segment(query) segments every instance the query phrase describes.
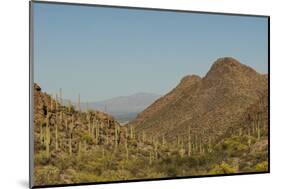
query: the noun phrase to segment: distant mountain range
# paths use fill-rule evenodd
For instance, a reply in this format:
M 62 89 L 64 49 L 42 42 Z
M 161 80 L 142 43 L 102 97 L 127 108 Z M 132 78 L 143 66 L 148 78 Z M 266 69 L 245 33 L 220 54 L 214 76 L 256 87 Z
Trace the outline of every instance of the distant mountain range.
M 159 95 L 150 93 L 146 93 L 142 92 L 141 93 L 137 93 L 129 96 L 121 96 L 102 101 L 97 102 L 81 103 L 81 108 L 85 110 L 88 106 L 89 109 L 92 109 L 100 111 L 105 112 L 113 116 L 117 120 L 121 123 L 124 123 L 133 120 L 137 115 L 137 114 L 141 112 L 154 102 L 156 100 L 161 96 Z

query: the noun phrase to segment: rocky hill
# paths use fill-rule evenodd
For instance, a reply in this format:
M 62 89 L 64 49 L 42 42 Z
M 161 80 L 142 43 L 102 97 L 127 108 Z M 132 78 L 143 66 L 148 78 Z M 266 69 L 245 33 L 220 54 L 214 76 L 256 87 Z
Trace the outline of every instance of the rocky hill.
M 243 116 L 248 108 L 260 100 L 260 94 L 268 90 L 268 83 L 267 76 L 258 73 L 253 69 L 240 63 L 233 58 L 226 57 L 216 60 L 205 77 L 201 78 L 193 75 L 184 77 L 176 88 L 169 93 L 158 100 L 137 116 L 136 120 L 128 124 L 135 127 L 137 132 L 144 132 L 150 136 L 161 137 L 163 134 L 169 141 L 175 141 L 178 136 L 185 136 L 191 129 L 194 134 L 198 136 L 202 136 L 200 140 L 205 141 L 211 136 L 215 138 L 219 137 L 225 134 L 226 130 L 234 125 L 239 125 Z

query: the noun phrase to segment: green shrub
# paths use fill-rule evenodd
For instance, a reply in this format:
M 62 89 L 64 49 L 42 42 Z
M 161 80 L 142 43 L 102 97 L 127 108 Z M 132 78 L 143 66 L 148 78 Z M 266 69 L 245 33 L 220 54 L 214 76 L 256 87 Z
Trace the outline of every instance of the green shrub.
M 53 166 L 45 166 L 43 167 L 36 167 L 35 170 L 34 175 L 35 185 L 42 185 L 59 184 L 61 182 L 60 178 L 59 169 Z
M 260 172 L 267 171 L 268 169 L 268 161 L 263 161 L 263 162 L 256 164 L 255 169 L 255 171 Z
M 35 166 L 36 165 L 47 165 L 49 163 L 49 159 L 46 155 L 45 151 L 41 151 L 37 153 L 36 153 L 34 157 Z
M 213 169 L 212 170 L 211 169 L 209 173 L 212 174 L 226 174 L 235 173 L 235 169 L 228 164 L 224 162 L 223 162 L 219 165 L 215 165 Z

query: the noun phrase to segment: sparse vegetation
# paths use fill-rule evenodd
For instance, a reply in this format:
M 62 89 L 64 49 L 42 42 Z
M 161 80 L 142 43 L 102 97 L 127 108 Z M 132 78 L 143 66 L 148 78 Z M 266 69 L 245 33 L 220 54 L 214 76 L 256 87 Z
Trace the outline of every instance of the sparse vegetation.
M 69 101 L 67 106 L 62 105 L 62 88 L 53 100 L 47 93 L 42 93 L 40 87 L 35 84 L 34 89 L 35 112 L 34 119 L 34 162 L 35 166 L 34 173 L 35 186 L 54 184 L 61 184 L 138 179 L 189 176 L 239 173 L 244 172 L 263 172 L 268 170 L 268 143 L 267 92 L 260 95 L 258 99 L 244 109 L 237 121 L 228 122 L 223 129 L 209 123 L 207 112 L 201 117 L 193 117 L 194 123 L 199 119 L 206 121 L 201 125 L 188 123 L 182 121 L 180 132 L 168 133 L 162 132 L 151 132 L 147 123 L 142 131 L 133 124 L 122 126 L 109 115 L 93 110 L 82 111 L 80 105 L 80 95 L 78 95 L 78 102 L 76 106 Z M 156 119 L 166 119 L 166 114 L 162 112 L 161 116 Z M 232 114 L 227 114 L 232 121 Z M 162 124 L 153 120 L 155 124 Z M 164 124 L 159 128 L 164 129 Z M 196 83 L 199 79 L 195 77 Z

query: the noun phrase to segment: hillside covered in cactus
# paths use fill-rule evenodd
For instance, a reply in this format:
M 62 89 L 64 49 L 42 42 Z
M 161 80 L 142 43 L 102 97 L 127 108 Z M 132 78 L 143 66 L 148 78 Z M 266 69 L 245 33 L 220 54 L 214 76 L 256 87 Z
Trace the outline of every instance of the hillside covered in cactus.
M 184 77 L 172 91 L 157 100 L 128 124 L 122 127 L 111 115 L 95 110 L 89 109 L 85 111 L 80 107 L 80 96 L 76 104 L 63 105 L 63 89 L 54 98 L 44 91 L 38 84 L 34 84 L 34 180 L 36 186 L 45 185 L 79 183 L 125 180 L 209 175 L 254 172 L 268 172 L 268 77 L 258 73 L 253 69 L 240 63 L 232 58 L 221 58 L 214 63 L 208 73 L 203 78 L 194 75 Z

